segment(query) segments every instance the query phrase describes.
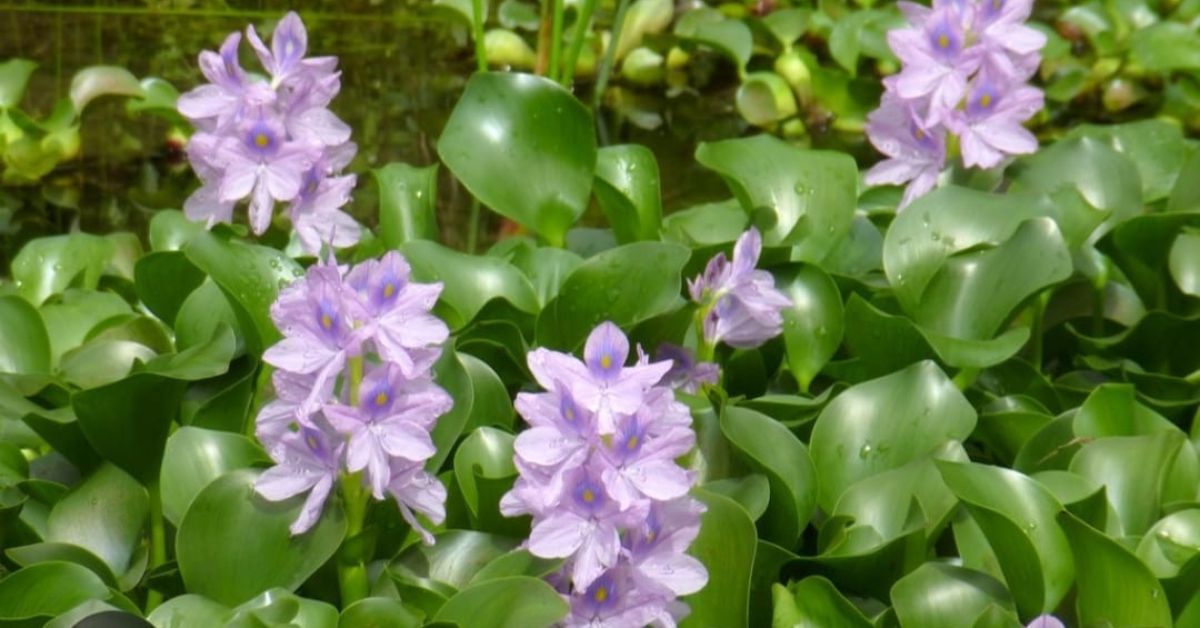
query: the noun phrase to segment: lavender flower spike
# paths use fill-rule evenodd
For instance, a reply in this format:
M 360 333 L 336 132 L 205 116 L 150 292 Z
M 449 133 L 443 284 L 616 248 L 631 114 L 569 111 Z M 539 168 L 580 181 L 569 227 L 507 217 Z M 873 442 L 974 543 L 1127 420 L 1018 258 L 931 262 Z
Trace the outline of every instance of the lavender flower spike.
M 325 502 L 337 480 L 340 469 L 339 460 L 341 454 L 339 440 L 318 427 L 300 427 L 298 432 L 286 434 L 269 453 L 277 464 L 260 475 L 255 484 L 255 491 L 270 501 L 280 501 L 308 491 L 308 495 L 299 516 L 290 527 L 292 535 L 302 534 L 312 528 L 320 517 Z
M 761 250 L 761 236 L 756 228 L 751 228 L 736 241 L 732 262 L 727 262 L 721 253 L 712 259 L 701 276 L 689 282 L 689 289 L 693 300 L 710 309 L 704 324 L 705 339 L 712 344 L 723 342 L 736 348 L 753 348 L 780 334 L 783 323 L 781 311 L 792 303 L 775 288 L 771 273 L 755 269 Z

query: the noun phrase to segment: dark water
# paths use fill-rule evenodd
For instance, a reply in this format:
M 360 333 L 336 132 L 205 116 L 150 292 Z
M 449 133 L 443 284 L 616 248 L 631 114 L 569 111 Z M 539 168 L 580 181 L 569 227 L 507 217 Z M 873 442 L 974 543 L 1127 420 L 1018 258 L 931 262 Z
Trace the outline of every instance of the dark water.
M 20 107 L 38 119 L 66 94 L 75 71 L 94 64 L 121 65 L 139 77 L 158 76 L 184 91 L 203 81 L 195 61 L 200 49 L 215 49 L 228 33 L 252 23 L 265 32 L 288 7 L 299 8 L 308 27 L 310 53 L 339 56 L 344 88 L 332 108 L 353 127 L 360 154 L 350 169 L 361 176 L 351 211 L 367 224 L 374 224 L 375 192 L 368 170 L 397 160 L 422 166 L 436 161 L 434 143 L 474 66 L 465 29 L 422 0 L 331 1 L 298 3 L 191 0 L 145 0 L 141 2 L 0 2 L 0 61 L 22 56 L 39 64 Z M 29 238 L 76 229 L 97 233 L 128 229 L 142 234 L 155 209 L 177 207 L 196 184 L 169 123 L 157 115 L 127 113 L 123 98 L 97 100 L 84 112 L 82 156 L 58 167 L 37 186 L 0 187 L 0 259 L 7 261 Z M 598 113 L 599 133 L 610 143 L 637 142 L 649 145 L 659 158 L 665 206 L 670 210 L 727 194 L 717 176 L 697 168 L 692 157 L 697 142 L 739 135 L 747 131 L 732 109 L 732 85 L 716 82 L 705 98 L 692 93 L 668 99 L 659 91 L 610 93 L 614 107 Z M 439 217 L 445 242 L 462 247 L 469 197 L 445 171 L 439 185 Z M 640 128 L 621 112 L 635 107 L 663 121 L 655 129 Z M 500 229 L 500 219 L 484 211 L 481 231 L 483 244 Z M 252 56 L 244 43 L 243 63 L 253 65 Z M 579 86 L 585 101 L 590 102 L 587 84 Z

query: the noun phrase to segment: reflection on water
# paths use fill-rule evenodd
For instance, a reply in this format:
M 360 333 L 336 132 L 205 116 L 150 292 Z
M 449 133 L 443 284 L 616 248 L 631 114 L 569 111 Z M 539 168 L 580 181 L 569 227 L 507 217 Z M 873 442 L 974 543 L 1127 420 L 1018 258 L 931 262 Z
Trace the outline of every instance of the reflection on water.
M 352 126 L 360 151 L 350 170 L 361 174 L 351 212 L 373 226 L 376 194 L 369 170 L 397 160 L 422 166 L 437 161 L 434 143 L 474 65 L 464 28 L 428 6 L 428 0 L 326 0 L 303 3 L 302 14 L 309 28 L 310 52 L 340 57 L 343 90 L 331 107 Z M 39 63 L 22 103 L 22 109 L 40 118 L 67 92 L 72 75 L 81 68 L 96 64 L 121 65 L 139 77 L 158 76 L 184 91 L 204 80 L 195 63 L 200 49 L 215 49 L 227 33 L 251 23 L 266 31 L 292 3 L 203 0 L 94 1 L 65 2 L 0 2 L 0 61 L 19 56 Z M 0 257 L 6 261 L 30 238 L 75 229 L 98 233 L 128 229 L 142 234 L 155 209 L 178 207 L 196 183 L 180 151 L 179 132 L 154 114 L 129 114 L 122 99 L 110 98 L 89 105 L 83 120 L 82 156 L 57 168 L 37 187 L 0 187 Z M 636 142 L 648 145 L 659 158 L 665 207 L 670 210 L 728 194 L 717 177 L 696 167 L 692 156 L 697 142 L 741 135 L 745 130 L 728 104 L 732 99 L 685 95 L 668 100 L 659 93 L 618 92 L 606 100 L 614 107 L 600 114 L 601 136 L 611 143 Z M 439 217 L 445 242 L 462 247 L 469 197 L 444 171 L 439 184 Z M 496 233 L 500 220 L 486 214 L 482 234 Z

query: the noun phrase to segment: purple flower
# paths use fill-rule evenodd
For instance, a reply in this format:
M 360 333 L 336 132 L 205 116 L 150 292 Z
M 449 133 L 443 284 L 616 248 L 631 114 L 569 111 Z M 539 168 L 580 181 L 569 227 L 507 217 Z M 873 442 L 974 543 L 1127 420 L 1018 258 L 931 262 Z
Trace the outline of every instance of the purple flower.
M 718 366 L 711 362 L 696 362 L 694 355 L 691 351 L 683 347 L 669 343 L 661 343 L 655 353 L 657 360 L 671 360 L 672 368 L 664 375 L 663 382 L 673 388 L 694 394 L 703 385 L 715 385 L 719 380 L 720 371 Z
M 700 532 L 700 516 L 705 510 L 704 505 L 689 497 L 683 497 L 672 501 L 655 503 L 643 524 L 631 532 L 629 546 L 630 563 L 638 580 L 647 579 L 670 590 L 677 596 L 689 595 L 702 589 L 707 583 L 708 572 L 700 561 L 684 553 Z
M 964 165 L 991 168 L 1001 163 L 1009 155 L 1034 153 L 1039 146 L 1036 137 L 1021 124 L 1043 107 L 1043 95 L 1040 90 L 1022 85 L 1014 87 L 984 71 L 977 76 L 968 95 L 966 108 L 951 119 L 949 126 L 960 138 Z
M 1014 82 L 1023 82 L 1035 73 L 1040 62 L 1040 52 L 1047 40 L 1044 34 L 1024 24 L 1032 12 L 1033 0 L 982 0 L 977 11 L 974 28 L 978 35 L 983 53 L 983 64 Z
M 386 491 L 395 498 L 402 516 L 422 538 L 424 544 L 434 544 L 434 539 L 431 533 L 421 525 L 415 516 L 416 512 L 426 517 L 435 524 L 441 524 L 445 518 L 445 503 L 447 495 L 446 489 L 437 478 L 426 472 L 421 464 L 399 465 L 393 461 L 393 474 Z
M 755 269 L 761 250 L 761 236 L 755 227 L 741 235 L 735 245 L 732 263 L 727 261 L 722 253 L 711 259 L 703 274 L 689 282 L 689 290 L 692 297 L 702 308 L 707 308 L 703 330 L 706 341 L 711 344 L 722 342 L 737 348 L 755 348 L 782 332 L 782 309 L 791 305 L 790 301 L 774 287 L 774 279 L 770 273 Z
M 258 494 L 271 501 L 280 501 L 305 492 L 309 493 L 298 517 L 289 528 L 294 536 L 309 530 L 320 517 L 325 502 L 339 475 L 340 439 L 319 428 L 303 426 L 297 432 L 285 434 L 269 452 L 276 465 L 268 469 L 256 480 L 255 489 Z
M 547 389 L 564 388 L 570 391 L 575 400 L 583 407 L 596 415 L 598 433 L 611 435 L 615 429 L 615 415 L 634 413 L 641 405 L 645 392 L 660 381 L 672 365 L 668 362 L 662 362 L 624 366 L 629 354 L 629 342 L 617 326 L 610 322 L 604 322 L 595 328 L 586 340 L 583 363 L 569 355 L 541 349 L 530 352 L 527 364 L 538 383 Z
M 1056 617 L 1050 614 L 1043 614 L 1030 621 L 1026 626 L 1026 628 L 1065 628 L 1063 622 Z
M 428 370 L 440 355 L 440 346 L 450 334 L 446 324 L 430 312 L 444 289 L 441 283 L 418 283 L 410 281 L 410 267 L 399 253 L 393 251 L 386 254 L 378 261 L 371 260 L 358 265 L 346 278 L 359 294 L 368 314 L 365 323 L 364 335 L 371 338 L 382 359 L 397 363 L 407 378 Z
M 668 592 L 640 587 L 631 576 L 628 567 L 618 567 L 606 571 L 579 594 L 571 597 L 571 613 L 563 624 L 570 628 L 621 628 L 646 625 L 661 619 L 672 619 L 665 611 L 673 596 Z
M 361 383 L 359 404 L 354 407 L 331 403 L 324 407 L 325 415 L 336 430 L 347 437 L 347 469 L 353 473 L 365 469 L 365 477 L 376 499 L 383 499 L 387 487 L 392 480 L 392 461 L 423 462 L 435 454 L 436 450 L 429 433 L 437 419 L 454 405 L 447 393 L 427 379 L 406 380 L 397 365 L 386 363 L 369 372 Z
M 269 226 L 277 202 L 291 202 L 290 213 L 302 244 L 307 252 L 318 253 L 322 242 L 338 248 L 357 243 L 362 229 L 339 208 L 349 201 L 355 178 L 336 176 L 351 160 L 356 147 L 349 140 L 352 130 L 326 107 L 341 87 L 335 57 L 305 58 L 308 36 L 297 14 L 289 13 L 278 23 L 269 51 L 251 26 L 246 37 L 273 79 L 269 82 L 247 74 L 237 62 L 241 34 L 233 33 L 224 41 L 218 54 L 207 50 L 200 55 L 201 70 L 211 83 L 193 89 L 179 98 L 179 110 L 201 130 L 190 140 L 187 153 L 203 184 L 184 204 L 187 216 L 208 225 L 231 220 L 234 206 L 248 198 L 251 231 L 261 235 Z
M 272 375 L 272 381 L 275 397 L 261 408 L 256 418 L 256 437 L 269 450 L 285 435 L 298 429 L 303 426 L 313 426 L 311 418 L 311 408 L 305 407 L 304 403 L 313 392 L 316 380 L 316 374 L 300 374 L 277 369 Z M 330 396 L 333 391 L 333 379 L 327 379 L 322 390 L 318 391 L 316 397 L 323 398 Z
M 904 207 L 933 188 L 945 164 L 945 132 L 941 126 L 926 126 L 909 104 L 886 94 L 880 108 L 868 115 L 867 134 L 872 144 L 888 158 L 873 166 L 866 175 L 865 180 L 870 185 L 909 183 L 900 206 Z
M 933 10 L 925 14 L 923 23 L 910 28 L 894 30 L 888 33 L 888 41 L 891 48 L 905 66 L 894 82 L 895 91 L 903 99 L 929 98 L 931 106 L 925 120 L 927 124 L 936 124 L 945 113 L 955 108 L 964 95 L 968 78 L 979 67 L 980 57 L 978 48 L 967 45 L 968 34 L 964 29 L 963 15 L 958 3 L 938 3 Z
M 630 508 L 644 498 L 655 500 L 671 500 L 685 495 L 693 484 L 694 476 L 673 461 L 689 451 L 695 446 L 695 435 L 689 426 L 679 426 L 657 421 L 652 409 L 643 413 L 623 416 L 609 445 L 601 450 L 601 459 L 605 462 L 601 477 L 608 493 L 624 508 Z

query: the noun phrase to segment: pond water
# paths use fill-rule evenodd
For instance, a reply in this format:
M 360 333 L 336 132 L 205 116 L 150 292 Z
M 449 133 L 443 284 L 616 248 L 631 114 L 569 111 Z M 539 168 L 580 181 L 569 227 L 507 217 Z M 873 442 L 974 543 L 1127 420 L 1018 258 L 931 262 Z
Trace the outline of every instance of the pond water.
M 466 29 L 424 0 L 327 1 L 305 3 L 302 9 L 309 31 L 311 53 L 339 56 L 343 88 L 332 108 L 353 127 L 360 154 L 350 168 L 360 176 L 351 211 L 367 224 L 374 225 L 376 191 L 368 171 L 396 160 L 422 166 L 436 162 L 435 142 L 474 65 Z M 250 23 L 265 31 L 290 7 L 285 2 L 222 2 L 207 0 L 94 1 L 73 3 L 0 3 L 0 61 L 19 56 L 38 63 L 21 108 L 39 118 L 67 93 L 73 73 L 92 64 L 120 65 L 139 77 L 157 76 L 170 82 L 183 92 L 203 81 L 195 61 L 200 49 L 215 49 L 227 34 Z M 81 157 L 59 166 L 37 186 L 0 186 L 0 257 L 5 263 L 29 238 L 76 229 L 98 233 L 127 229 L 141 233 L 156 209 L 178 207 L 197 183 L 180 150 L 182 135 L 160 116 L 127 113 L 123 98 L 105 98 L 90 105 L 83 116 Z M 748 131 L 731 107 L 735 79 L 723 84 L 719 79 L 708 86 L 704 96 L 689 91 L 668 98 L 661 92 L 610 91 L 609 104 L 597 117 L 600 137 L 609 143 L 636 142 L 650 146 L 659 160 L 667 211 L 728 195 L 719 178 L 695 165 L 693 154 L 697 142 L 738 136 Z M 439 217 L 445 242 L 463 247 L 468 197 L 443 168 L 439 188 Z M 482 245 L 503 228 L 498 217 L 483 212 Z M 243 48 L 243 63 L 253 65 L 248 51 Z M 583 101 L 592 101 L 583 84 Z M 627 115 L 635 107 L 640 115 Z

